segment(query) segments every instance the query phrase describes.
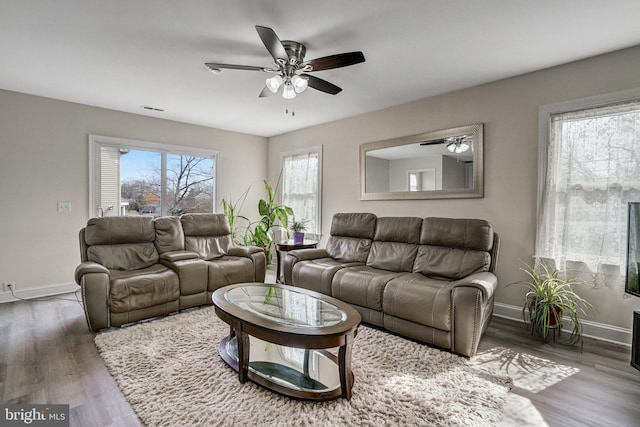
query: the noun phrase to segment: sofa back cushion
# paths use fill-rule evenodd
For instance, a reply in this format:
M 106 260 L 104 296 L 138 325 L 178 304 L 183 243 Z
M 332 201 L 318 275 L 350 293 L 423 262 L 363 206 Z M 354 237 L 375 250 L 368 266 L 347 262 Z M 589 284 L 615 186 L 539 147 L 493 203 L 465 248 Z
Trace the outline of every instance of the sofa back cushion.
M 489 271 L 491 260 L 490 252 L 493 244 L 493 231 L 491 226 L 486 220 L 474 219 L 425 218 L 423 222 L 420 240 L 420 245 L 413 268 L 413 272 L 418 272 L 428 277 L 441 278 L 452 280 L 458 280 L 476 272 Z
M 104 217 L 102 218 L 92 218 L 88 222 L 84 232 L 84 237 L 87 248 L 87 260 L 99 263 L 112 270 L 135 270 L 145 268 L 157 263 L 159 256 L 154 244 L 155 231 L 152 217 Z
M 371 246 L 371 242 L 375 233 L 377 219 L 375 215 L 370 213 L 338 213 L 333 215 L 330 235 L 326 247 L 327 252 L 331 258 L 341 261 L 350 262 L 366 262 Z
M 411 272 L 413 267 L 417 251 L 423 221 L 421 218 L 409 217 L 381 217 L 377 219 L 376 230 L 372 244 L 371 250 L 368 256 L 366 264 L 370 267 L 397 272 Z
M 166 216 L 164 217 L 158 217 L 154 219 L 155 235 L 155 241 L 154 241 L 156 248 L 160 254 L 175 251 L 184 251 L 184 234 L 181 223 L 180 218 L 176 216 Z
M 227 254 L 232 244 L 231 239 L 231 233 L 226 216 L 223 214 L 184 214 L 180 218 L 185 239 L 185 250 L 197 253 L 201 259 L 209 260 L 219 258 Z

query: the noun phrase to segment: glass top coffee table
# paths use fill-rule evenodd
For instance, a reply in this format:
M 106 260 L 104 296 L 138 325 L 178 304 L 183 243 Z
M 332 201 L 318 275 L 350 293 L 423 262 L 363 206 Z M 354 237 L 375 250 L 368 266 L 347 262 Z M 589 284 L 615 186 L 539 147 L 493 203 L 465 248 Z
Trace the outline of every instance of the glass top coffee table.
M 323 294 L 300 288 L 280 284 L 242 283 L 220 288 L 213 293 L 213 302 L 217 316 L 230 326 L 230 335 L 222 340 L 219 346 L 219 354 L 226 363 L 238 372 L 240 382 L 244 383 L 248 379 L 270 390 L 295 398 L 313 400 L 328 400 L 342 397 L 350 400 L 354 378 L 351 368 L 351 350 L 361 318 L 357 310 L 343 302 Z M 337 349 L 337 355 L 327 349 Z

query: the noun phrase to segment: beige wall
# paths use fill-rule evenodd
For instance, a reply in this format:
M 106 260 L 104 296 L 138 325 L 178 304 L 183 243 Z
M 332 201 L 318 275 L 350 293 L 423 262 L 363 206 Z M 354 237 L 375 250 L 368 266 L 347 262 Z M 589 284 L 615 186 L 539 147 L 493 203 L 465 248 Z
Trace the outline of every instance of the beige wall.
M 0 91 L 0 198 L 1 202 L 0 241 L 0 282 L 15 281 L 17 291 L 74 283 L 74 270 L 79 261 L 78 232 L 88 219 L 88 135 L 92 134 L 218 150 L 219 197 L 240 196 L 249 186 L 253 186 L 245 206 L 256 206 L 263 192 L 262 181 L 266 175 L 266 138 L 259 137 L 186 124 L 5 91 Z M 56 201 L 72 201 L 71 213 L 56 213 Z M 244 214 L 251 215 L 250 208 Z
M 524 278 L 519 269 L 522 261 L 530 262 L 534 248 L 536 213 L 538 131 L 538 109 L 541 105 L 640 87 L 640 46 L 578 62 L 467 89 L 315 127 L 270 138 L 268 152 L 268 171 L 272 182 L 278 177 L 280 152 L 307 146 L 323 145 L 323 191 L 322 228 L 325 238 L 330 229 L 331 216 L 337 212 L 364 211 L 390 216 L 415 216 L 476 217 L 488 219 L 502 238 L 497 273 L 501 284 L 496 299 L 503 304 L 521 306 L 523 291 L 517 287 L 504 288 L 507 284 Z M 359 144 L 465 125 L 484 122 L 485 197 L 480 199 L 405 201 L 359 201 Z M 605 288 L 584 292 L 597 309 L 589 311 L 589 321 L 627 328 L 631 327 L 632 311 L 640 309 L 640 298 L 623 298 L 622 293 Z

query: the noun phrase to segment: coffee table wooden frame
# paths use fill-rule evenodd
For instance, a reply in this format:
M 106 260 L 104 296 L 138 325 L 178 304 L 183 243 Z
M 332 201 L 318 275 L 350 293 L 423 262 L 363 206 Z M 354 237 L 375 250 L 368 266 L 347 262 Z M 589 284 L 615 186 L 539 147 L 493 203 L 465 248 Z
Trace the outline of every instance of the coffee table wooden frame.
M 310 400 L 329 400 L 341 397 L 350 399 L 354 378 L 351 368 L 351 355 L 352 347 L 361 319 L 359 312 L 349 305 L 329 296 L 305 289 L 280 284 L 248 283 L 241 283 L 220 288 L 214 292 L 212 298 L 216 313 L 221 320 L 230 325 L 230 334 L 219 344 L 219 354 L 226 363 L 238 372 L 239 380 L 242 384 L 248 379 L 268 389 L 294 398 Z M 271 343 L 289 347 L 303 348 L 308 350 L 313 349 L 320 351 L 339 367 L 340 387 L 326 392 L 315 392 L 292 389 L 273 382 L 249 370 L 249 335 Z M 335 305 L 346 313 L 346 320 L 338 325 L 318 328 L 310 327 L 299 327 L 283 324 L 263 318 L 228 302 L 224 296 L 227 291 L 237 287 L 251 286 L 259 285 L 292 290 Z M 227 342 L 237 336 L 238 356 L 237 360 L 227 352 Z M 335 348 L 339 346 L 338 357 L 328 352 L 319 349 Z

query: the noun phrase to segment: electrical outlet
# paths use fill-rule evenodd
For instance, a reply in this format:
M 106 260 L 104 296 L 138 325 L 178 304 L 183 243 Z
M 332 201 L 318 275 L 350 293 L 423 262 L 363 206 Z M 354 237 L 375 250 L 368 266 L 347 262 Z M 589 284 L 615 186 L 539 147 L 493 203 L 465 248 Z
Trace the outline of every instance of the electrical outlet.
M 71 212 L 71 202 L 69 201 L 61 201 L 57 202 L 57 212 L 62 212 L 66 213 Z
M 15 293 L 15 283 L 14 281 L 10 281 L 8 282 L 3 282 L 3 291 L 6 292 L 10 292 L 13 290 Z

